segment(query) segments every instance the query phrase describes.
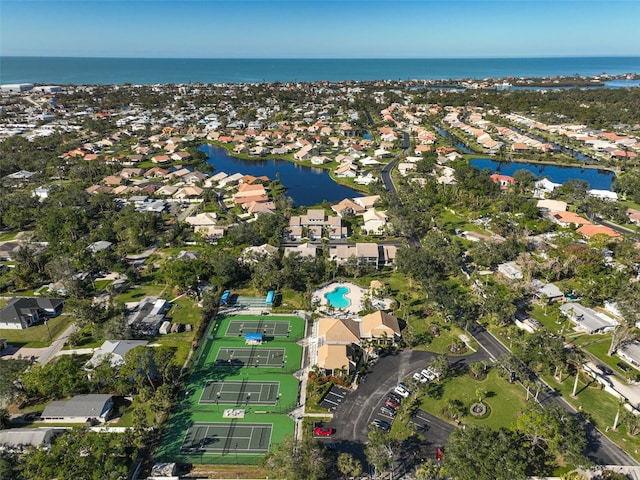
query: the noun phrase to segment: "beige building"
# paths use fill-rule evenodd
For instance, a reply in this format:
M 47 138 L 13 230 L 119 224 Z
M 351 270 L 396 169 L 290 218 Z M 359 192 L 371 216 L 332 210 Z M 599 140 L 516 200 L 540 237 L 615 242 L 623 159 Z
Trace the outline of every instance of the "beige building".
M 377 311 L 361 318 L 361 338 L 378 338 L 386 337 L 394 341 L 400 337 L 401 333 L 397 317 L 382 311 Z

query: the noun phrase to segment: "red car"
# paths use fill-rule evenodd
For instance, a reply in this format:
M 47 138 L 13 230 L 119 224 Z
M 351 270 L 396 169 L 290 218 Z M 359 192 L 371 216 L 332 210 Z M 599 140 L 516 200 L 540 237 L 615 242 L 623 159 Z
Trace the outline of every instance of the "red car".
M 389 398 L 384 401 L 384 405 L 385 405 L 395 410 L 399 407 L 399 403 L 390 398 Z
M 336 429 L 329 427 L 316 426 L 314 430 L 314 435 L 321 436 L 330 436 L 334 434 Z

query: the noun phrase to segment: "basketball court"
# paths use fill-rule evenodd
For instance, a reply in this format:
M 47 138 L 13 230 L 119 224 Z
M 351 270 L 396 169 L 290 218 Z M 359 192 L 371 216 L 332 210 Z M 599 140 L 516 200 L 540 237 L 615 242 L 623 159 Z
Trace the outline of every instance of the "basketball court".
M 213 454 L 256 454 L 265 453 L 269 450 L 273 425 L 269 424 L 237 423 L 237 421 L 232 421 L 228 423 L 194 423 L 188 429 L 181 447 L 181 453 L 186 454 L 208 453 Z
M 198 404 L 243 405 L 276 405 L 280 395 L 280 382 L 266 382 L 242 380 L 244 381 L 207 381 Z

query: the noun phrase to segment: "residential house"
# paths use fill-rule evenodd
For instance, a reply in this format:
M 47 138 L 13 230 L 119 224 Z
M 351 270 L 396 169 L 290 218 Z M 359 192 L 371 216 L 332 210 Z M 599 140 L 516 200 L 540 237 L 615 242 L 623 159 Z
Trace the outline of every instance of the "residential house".
M 355 203 L 361 206 L 362 208 L 367 209 L 373 208 L 376 202 L 380 199 L 380 195 L 371 195 L 373 196 L 368 196 L 356 197 L 352 199 Z
M 156 296 L 148 296 L 143 298 L 140 302 L 136 304 L 127 317 L 127 323 L 133 330 L 145 335 L 152 335 L 156 334 L 160 325 L 165 319 L 165 315 L 170 307 L 170 303 Z
M 602 313 L 597 312 L 576 302 L 566 303 L 560 306 L 560 310 L 569 320 L 575 324 L 577 330 L 584 331 L 589 334 L 605 333 L 614 329 L 619 324 L 616 320 Z
M 65 431 L 65 429 L 59 428 L 48 428 L 43 427 L 39 428 L 13 428 L 4 430 L 0 430 L 0 452 L 24 453 L 26 449 L 30 447 L 43 448 L 45 449 L 51 446 L 55 438 Z
M 626 343 L 619 347 L 616 353 L 619 357 L 640 371 L 640 342 L 637 340 L 635 340 L 630 342 Z
M 278 248 L 274 246 L 267 244 L 262 244 L 264 245 L 246 247 L 242 252 L 240 256 L 241 261 L 246 264 L 252 264 L 260 262 L 264 258 L 278 255 Z
M 518 280 L 523 278 L 522 269 L 516 262 L 512 261 L 510 262 L 506 262 L 501 264 L 497 266 L 497 271 L 507 278 L 511 280 Z
M 387 224 L 387 216 L 386 211 L 378 211 L 374 208 L 370 208 L 363 213 L 364 224 L 362 228 L 365 233 L 371 235 L 382 235 L 385 231 Z
M 502 175 L 495 173 L 490 176 L 490 179 L 495 183 L 499 185 L 500 185 L 501 189 L 505 189 L 515 184 L 515 180 L 512 176 Z
M 544 299 L 548 303 L 559 301 L 563 301 L 565 297 L 563 292 L 555 285 L 551 283 L 544 283 L 538 280 L 533 280 L 530 284 L 533 289 L 533 295 L 540 299 Z
M 198 200 L 201 196 L 204 190 L 202 188 L 195 186 L 187 186 L 189 187 L 184 187 L 177 191 L 173 196 L 173 198 L 183 200 L 187 200 L 191 201 Z
M 572 225 L 591 225 L 590 221 L 580 216 L 573 212 L 563 211 L 557 211 L 553 212 L 550 212 L 549 217 L 551 220 L 563 227 L 569 227 Z
M 24 329 L 47 320 L 48 318 L 58 316 L 63 310 L 64 300 L 57 298 L 44 298 L 14 297 L 8 301 L 7 305 L 0 311 L 0 329 Z
M 568 203 L 563 201 L 557 200 L 546 199 L 542 199 L 537 201 L 537 209 L 544 210 L 548 212 L 555 212 L 566 211 L 568 207 Z
M 584 225 L 578 228 L 576 231 L 581 234 L 588 238 L 591 238 L 597 235 L 603 235 L 609 237 L 613 239 L 621 239 L 622 235 L 608 226 L 600 225 Z
M 640 225 L 640 210 L 633 209 L 629 208 L 626 213 L 629 218 L 629 221 L 637 225 Z
M 149 341 L 141 340 L 106 340 L 100 347 L 95 350 L 92 357 L 84 367 L 91 369 L 97 367 L 100 363 L 106 359 L 108 359 L 112 367 L 117 367 L 124 364 L 125 360 L 125 356 L 127 352 L 137 347 L 147 345 Z
M 109 420 L 113 409 L 113 396 L 109 394 L 88 394 L 84 395 L 77 395 L 68 400 L 54 401 L 47 405 L 41 415 L 41 420 L 46 422 L 73 423 L 93 423 L 95 422 L 104 423 Z
M 317 255 L 317 246 L 307 242 L 294 247 L 284 247 L 284 256 L 297 255 L 303 258 L 315 258 Z

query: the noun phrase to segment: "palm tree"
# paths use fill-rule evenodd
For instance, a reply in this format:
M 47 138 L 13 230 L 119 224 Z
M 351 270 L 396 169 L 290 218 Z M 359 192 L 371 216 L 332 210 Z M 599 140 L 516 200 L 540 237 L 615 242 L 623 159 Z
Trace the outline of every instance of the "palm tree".
M 581 355 L 577 354 L 570 361 L 576 369 L 576 376 L 571 396 L 576 397 L 577 388 L 580 375 L 582 373 L 584 364 L 587 362 Z

